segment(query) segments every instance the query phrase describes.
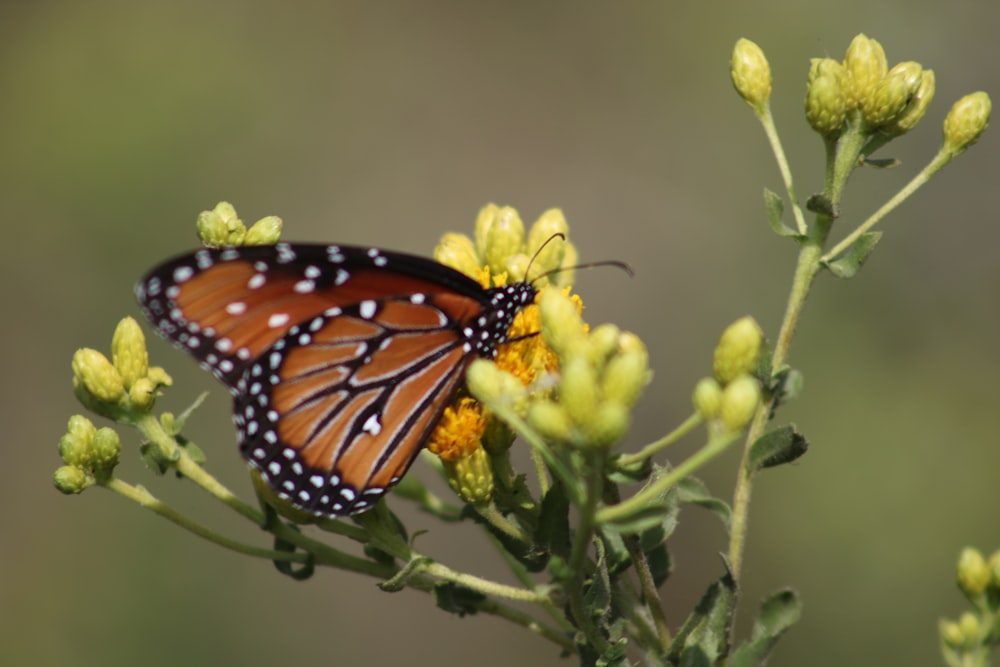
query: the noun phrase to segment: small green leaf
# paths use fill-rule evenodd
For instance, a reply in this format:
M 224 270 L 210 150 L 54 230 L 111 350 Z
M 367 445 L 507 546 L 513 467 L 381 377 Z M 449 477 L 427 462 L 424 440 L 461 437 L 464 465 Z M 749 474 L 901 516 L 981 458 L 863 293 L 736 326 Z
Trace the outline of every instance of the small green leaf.
M 478 609 L 476 605 L 486 599 L 485 595 L 479 592 L 452 582 L 440 582 L 434 586 L 433 592 L 437 606 L 444 610 L 462 617 L 477 613 Z
M 806 202 L 806 209 L 814 213 L 835 218 L 839 217 L 839 211 L 832 201 L 824 195 L 818 193 L 810 196 Z
M 563 557 L 568 559 L 570 548 L 570 541 L 569 514 L 570 502 L 565 492 L 565 488 L 560 480 L 556 478 L 543 500 L 537 529 L 534 537 L 537 544 L 542 548 L 553 554 Z
M 783 633 L 800 620 L 802 611 L 802 605 L 797 593 L 789 588 L 772 595 L 763 602 L 754 624 L 750 639 L 737 648 L 730 662 L 730 667 L 758 667 L 764 665 L 774 646 Z
M 728 570 L 725 575 L 711 584 L 691 614 L 686 620 L 675 637 L 668 657 L 673 665 L 704 667 L 718 664 L 729 652 L 729 632 L 736 600 L 736 585 Z
M 641 533 L 651 530 L 661 530 L 665 536 L 671 534 L 676 526 L 676 516 L 678 508 L 676 487 L 670 487 L 647 505 L 634 511 L 629 515 L 615 519 L 602 525 L 606 530 L 623 534 L 630 534 Z M 654 484 L 667 473 L 668 469 L 654 465 L 653 471 L 646 486 Z
M 548 561 L 549 553 L 535 544 L 527 544 L 497 528 L 469 506 L 465 507 L 462 514 L 463 518 L 470 518 L 487 530 L 500 542 L 507 552 L 517 560 L 530 572 L 539 572 L 544 569 Z
M 611 611 L 612 596 L 611 591 L 611 581 L 606 563 L 603 545 L 601 540 L 595 540 L 595 546 L 597 553 L 595 567 L 590 577 L 584 584 L 584 605 L 591 619 L 601 624 Z
M 782 220 L 784 206 L 782 198 L 777 194 L 769 189 L 765 188 L 764 193 L 765 206 L 769 224 L 773 232 L 782 237 L 796 238 L 797 239 L 802 237 L 797 231 L 785 224 Z
M 703 482 L 696 478 L 689 476 L 678 484 L 679 502 L 697 505 L 714 513 L 722 520 L 727 530 L 729 529 L 731 510 L 728 504 L 724 501 L 711 495 Z
M 801 372 L 795 369 L 788 367 L 784 367 L 774 375 L 773 380 L 768 389 L 776 398 L 772 410 L 772 417 L 776 409 L 781 405 L 798 397 L 802 390 L 804 378 Z
M 899 159 L 893 158 L 877 159 L 871 158 L 867 158 L 863 161 L 865 165 L 871 167 L 881 169 L 893 168 L 898 166 L 902 163 Z
M 861 268 L 881 238 L 882 232 L 868 232 L 863 234 L 851 245 L 840 259 L 823 264 L 833 275 L 839 278 L 852 278 Z
M 786 425 L 764 434 L 751 445 L 748 461 L 748 468 L 751 472 L 791 462 L 802 456 L 808 450 L 808 441 L 791 425 Z

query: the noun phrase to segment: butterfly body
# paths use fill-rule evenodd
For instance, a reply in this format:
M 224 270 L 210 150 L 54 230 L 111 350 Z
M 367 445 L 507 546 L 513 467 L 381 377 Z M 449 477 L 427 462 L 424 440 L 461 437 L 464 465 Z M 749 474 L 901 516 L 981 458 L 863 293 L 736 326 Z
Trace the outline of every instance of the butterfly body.
M 229 388 L 234 398 L 234 420 L 242 454 L 279 496 L 316 516 L 338 516 L 366 510 L 402 477 L 433 431 L 443 411 L 462 382 L 467 364 L 475 357 L 494 357 L 519 309 L 533 301 L 537 290 L 526 281 L 488 290 L 462 274 L 429 259 L 371 248 L 281 243 L 276 245 L 202 250 L 170 260 L 151 271 L 136 287 L 138 301 L 158 332 L 189 353 Z

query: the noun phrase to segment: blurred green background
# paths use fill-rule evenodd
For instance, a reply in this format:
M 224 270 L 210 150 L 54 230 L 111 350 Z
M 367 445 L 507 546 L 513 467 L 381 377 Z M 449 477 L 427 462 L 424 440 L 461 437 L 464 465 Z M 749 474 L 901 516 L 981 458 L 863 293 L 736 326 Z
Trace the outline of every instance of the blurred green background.
M 592 324 L 610 320 L 643 336 L 657 373 L 637 413 L 628 447 L 636 448 L 688 414 L 690 387 L 709 370 L 713 343 L 727 322 L 752 312 L 773 337 L 793 267 L 794 247 L 768 233 L 760 196 L 764 186 L 780 191 L 780 177 L 755 119 L 731 90 L 726 62 L 735 39 L 746 35 L 765 48 L 775 76 L 772 106 L 803 196 L 821 188 L 822 148 L 800 113 L 809 57 L 841 57 L 852 36 L 862 31 L 882 41 L 890 61 L 917 60 L 937 73 L 937 97 L 921 127 L 889 148 L 904 166 L 888 172 L 860 171 L 851 179 L 840 224 L 845 230 L 875 209 L 929 159 L 939 144 L 941 121 L 954 99 L 978 89 L 1000 91 L 1000 5 L 989 0 L 699 3 L 670 2 L 344 3 L 192 2 L 4 3 L 0 17 L 0 203 L 6 240 L 0 247 L 5 478 L 0 490 L 0 665 L 400 664 L 563 665 L 553 647 L 492 618 L 447 616 L 419 593 L 384 594 L 370 580 L 325 570 L 304 584 L 281 577 L 270 565 L 216 549 L 104 490 L 64 498 L 50 486 L 58 441 L 69 415 L 80 410 L 71 394 L 69 360 L 79 346 L 107 349 L 118 318 L 138 314 L 131 283 L 152 264 L 192 246 L 196 213 L 227 198 L 248 222 L 271 213 L 285 218 L 287 239 L 373 244 L 427 254 L 444 230 L 468 231 L 480 206 L 489 201 L 516 206 L 528 222 L 551 205 L 564 208 L 583 260 L 625 259 L 637 270 L 632 281 L 612 270 L 588 271 L 577 280 Z M 806 393 L 781 416 L 798 424 L 814 445 L 801 462 L 762 475 L 754 494 L 743 606 L 751 610 L 768 591 L 790 584 L 804 596 L 805 618 L 778 646 L 772 665 L 937 665 L 936 619 L 965 609 L 952 572 L 961 546 L 999 547 L 1000 470 L 998 217 L 988 190 L 997 185 L 998 153 L 993 131 L 890 218 L 883 243 L 857 280 L 842 283 L 823 275 L 805 313 L 791 359 L 806 375 Z M 151 353 L 178 381 L 159 407 L 178 410 L 205 388 L 213 395 L 189 425 L 221 479 L 249 498 L 249 485 L 235 447 L 225 392 L 188 359 L 157 339 Z M 713 516 L 690 509 L 674 541 L 675 572 L 662 591 L 675 625 L 719 572 L 726 536 Z M 154 478 L 139 462 L 132 433 L 122 430 L 127 446 L 120 474 L 236 537 L 265 543 L 259 533 L 175 478 Z M 407 513 L 411 528 L 428 528 L 421 547 L 446 562 L 501 579 L 507 575 L 473 528 L 455 530 Z M 717 494 L 728 498 L 737 461 L 734 451 L 702 475 Z

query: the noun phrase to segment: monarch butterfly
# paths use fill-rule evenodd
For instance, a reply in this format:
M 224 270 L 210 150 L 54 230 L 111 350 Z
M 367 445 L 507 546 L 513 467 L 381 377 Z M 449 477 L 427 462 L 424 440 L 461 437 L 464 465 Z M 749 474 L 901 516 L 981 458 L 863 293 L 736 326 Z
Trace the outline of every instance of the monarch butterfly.
M 234 399 L 233 416 L 242 455 L 280 497 L 316 516 L 334 517 L 365 511 L 399 481 L 433 432 L 442 413 L 461 384 L 466 366 L 475 357 L 493 358 L 519 309 L 534 301 L 537 291 L 528 281 L 486 290 L 467 276 L 429 259 L 374 248 L 281 243 L 274 245 L 201 250 L 172 259 L 151 270 L 136 286 L 136 295 L 144 313 L 159 333 L 192 355 L 228 388 Z

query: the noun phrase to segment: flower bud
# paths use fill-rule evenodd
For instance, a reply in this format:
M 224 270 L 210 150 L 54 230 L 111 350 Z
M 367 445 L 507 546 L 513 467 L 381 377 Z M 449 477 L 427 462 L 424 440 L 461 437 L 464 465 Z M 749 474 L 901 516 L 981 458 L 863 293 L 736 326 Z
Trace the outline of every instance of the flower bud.
M 740 431 L 750 422 L 756 410 L 760 400 L 760 388 L 756 379 L 749 375 L 742 375 L 729 383 L 722 391 L 719 408 L 719 418 L 724 429 L 730 432 Z
M 593 411 L 581 425 L 580 431 L 583 438 L 581 445 L 595 447 L 608 447 L 619 441 L 626 433 L 630 424 L 630 415 L 627 407 L 618 401 L 605 399 L 600 402 Z
M 604 369 L 601 380 L 601 388 L 603 396 L 607 399 L 616 401 L 626 406 L 633 406 L 642 393 L 643 389 L 649 381 L 651 374 L 648 367 L 648 354 L 643 346 L 634 347 L 615 356 L 610 359 Z
M 65 494 L 79 494 L 86 488 L 92 484 L 85 471 L 78 467 L 70 465 L 66 465 L 56 469 L 53 478 L 54 486 L 61 492 Z
M 996 551 L 988 558 L 988 563 L 991 573 L 991 577 L 990 586 L 995 590 L 1000 591 L 1000 551 Z
M 558 268 L 562 265 L 568 241 L 569 228 L 561 209 L 553 208 L 545 211 L 533 224 L 528 234 L 526 245 L 527 252 L 535 253 L 532 274 L 538 275 Z M 552 238 L 560 233 L 564 238 Z
M 571 349 L 582 344 L 586 337 L 583 322 L 579 313 L 577 304 L 559 289 L 545 289 L 540 298 L 539 306 L 542 325 L 542 333 L 546 342 L 559 355 L 563 356 Z
M 841 63 L 828 57 L 821 59 L 812 59 L 808 79 L 805 106 L 806 118 L 812 128 L 824 136 L 840 134 L 846 116 L 847 100 L 844 91 L 844 69 Z
M 860 104 L 866 123 L 873 128 L 878 128 L 893 122 L 905 108 L 913 95 L 917 92 L 921 84 L 922 68 L 918 63 L 910 61 L 898 64 L 892 68 L 875 87 L 872 93 L 861 100 Z
M 552 284 L 561 287 L 566 287 L 573 284 L 577 267 L 579 262 L 578 252 L 575 245 L 571 241 L 562 242 L 564 249 L 562 262 L 559 267 L 560 270 L 547 278 Z
M 979 619 L 973 612 L 965 612 L 959 618 L 958 625 L 962 635 L 962 646 L 967 649 L 974 648 L 980 644 L 981 626 Z
M 112 428 L 104 427 L 96 432 L 92 444 L 90 465 L 99 481 L 103 478 L 107 478 L 120 461 L 121 443 L 118 435 Z
M 963 646 L 965 638 L 961 627 L 958 622 L 942 620 L 939 625 L 940 636 L 944 644 L 952 648 L 958 649 Z
M 527 255 L 523 253 L 514 253 L 503 259 L 503 270 L 509 278 L 508 282 L 527 279 L 526 273 L 531 262 L 531 258 Z M 536 272 L 533 267 L 532 273 Z
M 735 44 L 730 63 L 730 73 L 733 84 L 737 92 L 752 109 L 759 115 L 765 111 L 771 91 L 771 74 L 768 61 L 760 47 L 749 39 L 741 38 Z
M 591 330 L 588 335 L 589 357 L 592 363 L 599 365 L 603 364 L 607 360 L 619 351 L 619 339 L 622 333 L 616 325 L 609 323 L 604 323 Z
M 763 346 L 763 333 L 754 318 L 746 316 L 734 322 L 724 331 L 714 352 L 713 369 L 715 377 L 721 385 L 725 386 L 736 377 L 756 372 Z
M 117 403 L 124 395 L 124 387 L 122 377 L 113 365 L 104 355 L 97 351 L 89 348 L 81 348 L 74 354 L 72 362 L 74 387 L 100 402 L 111 404 Z
M 172 379 L 162 367 L 154 366 L 155 367 L 150 367 L 147 375 L 148 379 L 157 387 L 170 387 L 173 383 Z
M 943 151 L 955 157 L 962 153 L 966 148 L 974 143 L 988 126 L 991 110 L 991 100 L 987 93 L 980 91 L 965 96 L 956 102 L 947 115 L 943 125 L 944 139 Z
M 717 416 L 720 408 L 722 393 L 722 388 L 714 378 L 706 377 L 698 381 L 694 389 L 692 397 L 692 401 L 696 410 L 704 421 L 708 421 Z
M 494 487 L 494 474 L 486 451 L 481 447 L 476 449 L 468 456 L 453 462 L 444 462 L 445 475 L 452 490 L 464 501 L 473 504 L 480 504 L 488 502 L 493 497 Z
M 196 225 L 198 230 L 199 237 L 204 244 L 217 247 L 231 245 L 242 245 L 246 232 L 245 227 L 237 215 L 233 206 L 227 202 L 221 202 L 211 211 L 204 211 L 199 214 Z
M 59 441 L 59 453 L 62 460 L 69 466 L 85 466 L 90 458 L 91 443 L 97 430 L 91 421 L 82 415 L 73 415 L 69 421 L 67 431 Z
M 273 245 L 279 241 L 283 226 L 281 218 L 274 216 L 267 216 L 254 223 L 247 231 L 242 245 L 252 246 L 259 245 Z
M 510 256 L 523 251 L 525 232 L 523 222 L 515 209 L 511 207 L 503 207 L 498 209 L 486 228 L 484 238 L 484 244 L 479 253 L 494 274 L 506 271 L 506 259 Z
M 532 401 L 527 416 L 529 424 L 548 440 L 559 442 L 566 442 L 570 440 L 573 432 L 573 424 L 565 408 L 559 404 L 548 400 L 543 399 Z
M 136 381 L 129 390 L 129 399 L 132 406 L 142 410 L 147 410 L 151 408 L 155 401 L 156 395 L 156 385 L 147 377 L 143 377 Z
M 885 53 L 880 43 L 860 33 L 852 41 L 847 50 L 844 61 L 845 75 L 845 90 L 849 109 L 864 105 L 865 100 L 873 94 L 875 89 L 887 73 L 888 69 Z
M 483 359 L 477 359 L 471 363 L 466 374 L 466 382 L 469 393 L 487 406 L 495 406 L 499 405 L 510 406 L 519 414 L 526 409 L 527 390 L 517 377 L 501 369 L 493 362 Z
M 896 136 L 903 134 L 913 129 L 924 116 L 935 93 L 935 79 L 933 71 L 924 69 L 921 74 L 921 79 L 916 91 L 911 96 L 905 108 L 897 115 L 889 129 L 890 133 Z
M 146 376 L 148 372 L 148 354 L 143 333 L 137 322 L 132 317 L 126 317 L 121 320 L 115 330 L 112 340 L 112 356 L 113 364 L 122 378 L 123 384 L 126 389 L 131 388 L 137 380 Z
M 477 278 L 482 266 L 477 257 L 473 242 L 467 235 L 450 232 L 443 235 L 433 252 L 434 259 L 440 263 L 450 267 L 472 278 Z
M 960 553 L 957 566 L 957 583 L 962 592 L 972 601 L 979 599 L 985 591 L 991 580 L 992 571 L 982 553 L 977 549 L 970 547 L 966 547 Z
M 597 407 L 599 400 L 596 373 L 586 359 L 581 357 L 575 357 L 564 362 L 559 383 L 559 402 L 566 410 L 572 421 L 577 424 L 583 424 L 592 416 Z

